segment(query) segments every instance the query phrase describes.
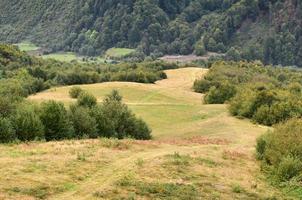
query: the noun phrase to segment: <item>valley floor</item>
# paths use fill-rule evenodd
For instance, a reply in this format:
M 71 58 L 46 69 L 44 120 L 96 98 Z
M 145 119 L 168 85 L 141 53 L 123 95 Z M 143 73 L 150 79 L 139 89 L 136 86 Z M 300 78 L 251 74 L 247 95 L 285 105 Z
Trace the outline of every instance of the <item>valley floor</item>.
M 167 71 L 168 79 L 152 84 L 124 83 L 120 82 L 86 85 L 80 86 L 95 95 L 101 102 L 103 97 L 113 89 L 118 89 L 131 109 L 148 123 L 153 130 L 154 141 L 145 141 L 100 139 L 92 140 L 77 140 L 45 143 L 41 142 L 15 145 L 0 145 L 0 199 L 91 199 L 238 199 L 250 199 L 283 198 L 281 194 L 267 183 L 260 170 L 254 155 L 256 138 L 269 128 L 253 124 L 246 120 L 240 120 L 230 116 L 225 105 L 202 105 L 203 95 L 192 92 L 191 88 L 195 79 L 203 75 L 207 71 L 199 68 L 185 68 Z M 60 87 L 29 97 L 30 100 L 39 102 L 51 99 L 62 101 L 69 105 L 72 101 L 68 95 L 69 87 Z

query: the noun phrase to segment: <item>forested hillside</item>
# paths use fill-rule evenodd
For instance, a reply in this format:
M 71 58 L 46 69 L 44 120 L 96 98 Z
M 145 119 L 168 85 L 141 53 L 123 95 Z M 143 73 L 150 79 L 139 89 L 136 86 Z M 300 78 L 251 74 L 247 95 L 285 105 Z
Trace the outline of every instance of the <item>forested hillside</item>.
M 120 47 L 137 48 L 139 53 L 149 55 L 160 56 L 164 54 L 187 54 L 194 53 L 201 55 L 208 51 L 227 53 L 229 59 L 235 60 L 242 59 L 252 60 L 257 59 L 271 64 L 294 65 L 302 66 L 302 30 L 301 26 L 302 18 L 301 14 L 302 8 L 302 1 L 294 0 L 60 0 L 50 1 L 26 0 L 22 1 L 14 0 L 1 0 L 0 5 L 0 41 L 14 43 L 26 40 L 30 40 L 41 46 L 47 47 L 54 51 L 62 50 L 67 51 L 73 51 L 85 55 L 94 55 L 99 54 L 111 47 Z

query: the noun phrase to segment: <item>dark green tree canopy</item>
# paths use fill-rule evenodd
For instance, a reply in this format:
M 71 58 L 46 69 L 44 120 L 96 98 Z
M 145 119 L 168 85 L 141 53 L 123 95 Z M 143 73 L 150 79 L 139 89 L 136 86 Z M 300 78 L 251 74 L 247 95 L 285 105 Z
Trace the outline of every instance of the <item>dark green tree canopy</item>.
M 200 55 L 204 54 L 204 50 L 224 53 L 233 46 L 242 54 L 244 59 L 251 60 L 260 59 L 266 63 L 288 65 L 301 65 L 301 42 L 302 2 L 294 0 L 174 0 L 67 0 L 47 1 L 33 0 L 23 1 L 1 0 L 0 5 L 0 33 L 0 41 L 14 43 L 25 40 L 29 40 L 52 51 L 71 51 L 90 56 L 99 54 L 112 47 L 120 47 L 137 48 L 139 52 L 149 55 L 178 54 L 189 54 L 194 52 Z

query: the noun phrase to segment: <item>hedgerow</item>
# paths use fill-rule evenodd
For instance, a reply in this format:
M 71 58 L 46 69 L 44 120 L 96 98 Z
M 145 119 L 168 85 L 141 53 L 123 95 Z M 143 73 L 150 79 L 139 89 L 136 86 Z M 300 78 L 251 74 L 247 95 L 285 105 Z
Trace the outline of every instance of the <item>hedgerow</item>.
M 302 72 L 299 70 L 291 68 L 282 68 L 278 67 L 264 66 L 260 63 L 234 62 L 217 62 L 212 65 L 208 74 L 204 78 L 195 81 L 194 88 L 195 91 L 205 93 L 205 103 L 211 104 L 228 102 L 230 113 L 233 115 L 241 117 L 249 118 L 258 123 L 270 126 L 287 120 L 296 117 L 302 116 Z

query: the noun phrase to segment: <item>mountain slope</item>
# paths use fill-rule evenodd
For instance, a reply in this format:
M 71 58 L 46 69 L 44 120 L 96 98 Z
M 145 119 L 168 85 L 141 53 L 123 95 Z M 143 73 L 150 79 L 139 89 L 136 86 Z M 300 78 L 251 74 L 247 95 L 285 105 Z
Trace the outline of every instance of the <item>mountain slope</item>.
M 27 39 L 56 51 L 59 50 L 72 51 L 87 55 L 93 55 L 98 54 L 111 47 L 119 47 L 138 48 L 139 52 L 149 55 L 159 56 L 163 54 L 189 54 L 193 52 L 201 54 L 206 50 L 217 52 L 225 52 L 234 47 L 228 54 L 230 59 L 235 59 L 238 53 L 239 57 L 250 60 L 258 59 L 267 63 L 289 65 L 297 64 L 302 67 L 302 58 L 301 1 L 293 0 L 166 0 L 68 0 L 43 1 L 33 0 L 20 1 L 13 0 L 1 0 L 0 5 L 0 41 L 15 43 Z

